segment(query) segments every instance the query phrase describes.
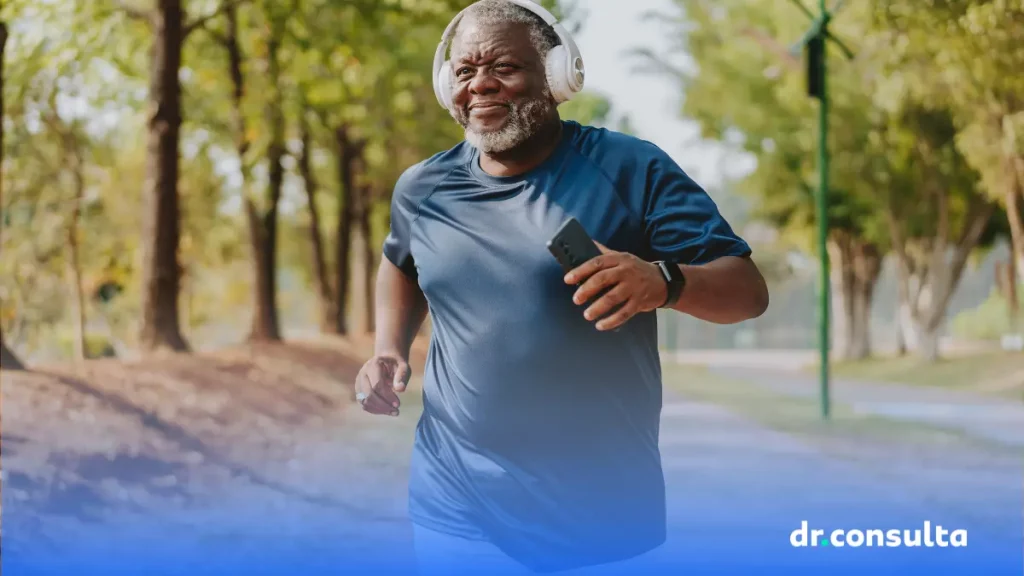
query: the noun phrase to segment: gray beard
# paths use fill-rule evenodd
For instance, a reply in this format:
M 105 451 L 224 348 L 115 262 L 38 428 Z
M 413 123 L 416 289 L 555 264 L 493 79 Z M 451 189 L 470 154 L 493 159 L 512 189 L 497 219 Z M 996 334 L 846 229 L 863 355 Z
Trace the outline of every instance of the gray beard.
M 536 134 L 550 115 L 555 106 L 551 97 L 545 94 L 541 97 L 527 102 L 521 105 L 510 104 L 510 112 L 506 123 L 498 130 L 487 132 L 477 132 L 470 127 L 468 117 L 461 109 L 453 113 L 455 120 L 464 128 L 466 141 L 484 153 L 494 154 L 507 152 L 526 142 L 529 138 Z

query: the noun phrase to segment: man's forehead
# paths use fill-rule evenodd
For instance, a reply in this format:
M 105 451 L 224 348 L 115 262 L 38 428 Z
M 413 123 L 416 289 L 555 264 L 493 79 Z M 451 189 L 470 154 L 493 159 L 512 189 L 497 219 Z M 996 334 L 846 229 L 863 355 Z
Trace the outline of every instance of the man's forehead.
M 471 57 L 481 52 L 498 52 L 509 53 L 522 58 L 529 58 L 535 56 L 535 50 L 530 40 L 530 30 L 524 23 L 506 23 L 482 22 L 470 17 L 460 23 L 458 31 L 452 41 L 451 56 L 453 60 L 464 57 Z

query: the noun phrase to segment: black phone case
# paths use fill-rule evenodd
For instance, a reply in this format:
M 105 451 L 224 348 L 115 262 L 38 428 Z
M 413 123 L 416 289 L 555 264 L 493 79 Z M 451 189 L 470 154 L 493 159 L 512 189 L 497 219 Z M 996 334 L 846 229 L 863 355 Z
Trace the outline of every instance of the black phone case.
M 558 261 L 566 273 L 601 254 L 600 250 L 581 224 L 574 218 L 570 218 L 562 224 L 557 232 L 547 244 L 547 248 Z M 605 294 L 608 290 L 604 290 L 591 301 L 595 301 Z M 619 309 L 619 305 L 604 316 L 606 317 L 614 313 Z M 619 332 L 621 327 L 613 329 L 613 332 Z
M 593 240 L 576 218 L 569 218 L 560 227 L 556 233 L 547 244 L 548 249 L 561 265 L 563 270 L 567 273 L 593 258 L 599 256 L 601 252 Z

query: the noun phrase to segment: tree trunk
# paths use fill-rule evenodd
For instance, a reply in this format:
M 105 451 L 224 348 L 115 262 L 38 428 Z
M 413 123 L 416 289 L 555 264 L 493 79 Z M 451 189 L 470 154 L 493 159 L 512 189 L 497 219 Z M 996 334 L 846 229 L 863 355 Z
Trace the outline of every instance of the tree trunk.
M 3 98 L 4 88 L 4 53 L 8 36 L 8 29 L 5 22 L 0 22 L 0 211 L 2 211 L 2 171 L 4 143 L 3 135 L 4 113 L 4 102 Z M 17 357 L 7 346 L 3 338 L 2 329 L 0 329 L 0 367 L 7 370 L 23 370 L 24 366 Z M 2 218 L 0 218 L 0 230 L 2 230 L 3 224 Z
M 371 221 L 374 193 L 374 188 L 368 184 L 364 189 L 362 211 L 360 226 L 364 240 L 364 271 L 365 293 L 366 327 L 366 332 L 372 334 L 375 330 L 375 299 L 376 253 L 372 240 L 372 230 Z
M 1019 280 L 1024 281 L 1024 217 L 1021 210 L 1021 199 L 1024 194 L 1024 166 L 1019 169 L 1014 169 L 1011 173 L 1011 183 L 1006 192 L 1006 210 L 1011 236 L 1011 242 L 1012 256 L 1015 261 L 1015 266 Z M 1015 157 L 1011 162 L 1024 165 L 1024 159 Z
M 147 160 L 143 198 L 142 239 L 142 281 L 140 345 L 144 351 L 169 350 L 183 352 L 189 348 L 181 333 L 178 302 L 181 272 L 178 256 L 180 236 L 180 212 L 178 192 L 179 158 L 179 136 L 181 120 L 179 71 L 184 34 L 181 0 L 158 0 L 156 12 L 153 16 L 153 42 L 151 50 Z
M 277 304 L 276 262 L 277 246 L 277 214 L 283 185 L 284 169 L 282 161 L 285 154 L 285 131 L 280 79 L 279 51 L 281 39 L 281 22 L 274 21 L 268 42 L 267 57 L 267 67 L 271 91 L 266 110 L 267 121 L 271 132 L 271 139 L 267 152 L 269 167 L 268 196 L 263 212 L 250 197 L 249 204 L 249 221 L 252 233 L 255 280 L 255 308 L 250 340 L 281 340 L 281 332 Z
M 937 362 L 940 358 L 940 348 L 939 344 L 941 331 L 941 325 L 925 326 L 918 331 L 918 348 L 917 353 L 921 359 L 929 363 Z
M 4 370 L 24 370 L 25 366 L 20 360 L 6 344 L 3 340 L 3 336 L 0 332 L 0 367 Z
M 317 291 L 321 311 L 320 328 L 323 333 L 337 333 L 338 306 L 333 297 L 333 292 L 327 270 L 326 252 L 324 248 L 320 215 L 316 200 L 318 185 L 311 163 L 311 139 L 308 122 L 305 116 L 305 107 L 300 113 L 300 134 L 302 149 L 298 164 L 304 183 L 310 217 L 310 237 L 313 254 L 313 262 L 314 280 Z
M 355 180 L 356 161 L 361 154 L 362 143 L 354 142 L 350 137 L 348 127 L 341 124 L 335 132 L 338 149 L 339 189 L 339 203 L 338 224 L 336 240 L 336 286 L 335 299 L 338 308 L 337 323 L 337 334 L 348 334 L 348 302 L 350 285 L 351 247 L 351 239 L 354 216 Z
M 996 263 L 995 280 L 1000 296 L 1006 301 L 1008 320 L 1008 325 L 1011 332 L 1016 332 L 1019 326 L 1018 322 L 1019 316 L 1019 301 L 1017 293 L 1017 279 L 1016 260 L 1012 254 L 1005 262 L 1000 262 Z
M 832 284 L 838 288 L 836 298 L 842 307 L 842 315 L 837 318 L 835 345 L 840 351 L 840 357 L 849 360 L 862 360 L 871 354 L 870 321 L 874 291 L 881 269 L 880 257 L 877 247 L 846 231 L 836 231 L 830 244 L 832 260 L 835 264 L 833 271 L 838 278 Z
M 232 81 L 233 118 L 236 152 L 239 158 L 242 188 L 246 212 L 253 269 L 253 312 L 249 337 L 251 341 L 280 340 L 281 336 L 276 304 L 276 239 L 277 211 L 283 179 L 283 120 L 278 83 L 279 74 L 277 53 L 279 46 L 278 28 L 274 29 L 268 42 L 267 71 L 272 84 L 270 101 L 267 110 L 267 117 L 272 133 L 272 140 L 267 153 L 270 164 L 268 200 L 264 208 L 254 193 L 248 154 L 251 146 L 244 110 L 245 90 L 244 64 L 245 60 L 240 41 L 237 8 L 233 4 L 226 9 L 227 31 L 223 41 L 228 54 L 229 75 Z
M 852 332 L 855 325 L 854 312 L 854 300 L 853 296 L 855 279 L 853 267 L 852 246 L 850 235 L 846 231 L 839 230 L 832 232 L 829 246 L 831 254 L 830 259 L 833 264 L 832 271 L 831 285 L 833 309 L 840 306 L 842 314 L 834 314 L 833 331 L 830 338 L 833 347 L 841 358 L 849 358 L 852 341 Z
M 939 340 L 949 302 L 958 285 L 968 258 L 977 245 L 995 210 L 995 205 L 978 196 L 970 199 L 963 226 L 956 241 L 951 241 L 949 210 L 949 199 L 944 190 L 937 190 L 934 194 L 937 210 L 936 232 L 927 240 L 931 250 L 926 260 L 916 266 L 909 254 L 901 222 L 891 205 L 887 207 L 886 214 L 894 249 L 897 256 L 901 301 L 906 302 L 918 345 L 918 352 L 925 361 L 933 362 L 939 358 Z M 954 253 L 949 256 L 950 247 Z
M 898 302 L 896 314 L 893 326 L 895 333 L 895 356 L 902 357 L 907 354 L 908 348 L 907 340 L 904 328 L 905 324 L 902 316 L 904 312 L 904 303 Z
M 74 293 L 76 317 L 75 322 L 75 357 L 79 360 L 85 360 L 88 354 L 86 339 L 86 301 L 83 284 L 83 278 L 80 254 L 79 227 L 83 199 L 85 190 L 84 169 L 82 158 L 77 146 L 77 142 L 71 141 L 71 145 L 77 147 L 70 151 L 73 162 L 75 193 L 71 219 L 67 233 L 70 253 L 70 270 L 72 278 L 72 288 Z
M 853 326 L 850 332 L 849 359 L 860 360 L 868 357 L 872 354 L 871 333 L 872 303 L 876 285 L 881 272 L 881 256 L 877 247 L 873 244 L 861 241 L 857 241 L 852 251 L 853 261 L 853 274 L 854 278 L 852 298 L 853 302 Z
M 355 327 L 354 333 L 363 334 L 372 333 L 373 297 L 373 250 L 370 241 L 370 212 L 369 208 L 371 188 L 368 184 L 359 185 L 352 197 L 354 201 L 354 215 L 355 224 L 353 228 L 351 250 L 352 256 L 352 270 L 355 290 L 353 296 Z

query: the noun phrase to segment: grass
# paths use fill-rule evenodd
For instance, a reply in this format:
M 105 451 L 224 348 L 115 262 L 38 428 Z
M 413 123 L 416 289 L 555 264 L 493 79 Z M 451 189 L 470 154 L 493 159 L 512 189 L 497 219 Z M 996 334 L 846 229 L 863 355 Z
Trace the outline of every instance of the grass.
M 855 412 L 848 406 L 833 401 L 829 420 L 821 419 L 818 399 L 776 393 L 759 385 L 718 375 L 703 367 L 689 365 L 665 364 L 664 369 L 664 381 L 667 390 L 676 392 L 691 400 L 719 406 L 772 430 L 792 435 L 813 443 L 835 445 L 839 444 L 884 445 L 900 444 L 906 446 L 939 448 L 953 444 L 963 447 L 1005 454 L 1017 454 L 1012 449 L 988 440 L 977 438 L 961 430 Z
M 984 393 L 1021 400 L 1024 396 L 1024 353 L 1002 352 L 988 352 L 968 355 L 947 357 L 934 363 L 927 363 L 914 356 L 877 358 L 858 361 L 842 361 L 833 364 L 833 373 L 836 377 L 843 378 L 922 385 Z

